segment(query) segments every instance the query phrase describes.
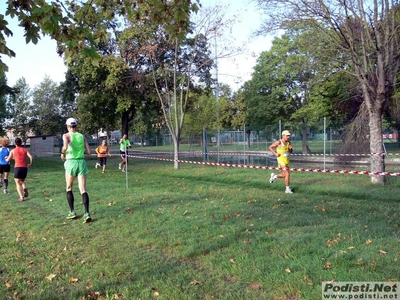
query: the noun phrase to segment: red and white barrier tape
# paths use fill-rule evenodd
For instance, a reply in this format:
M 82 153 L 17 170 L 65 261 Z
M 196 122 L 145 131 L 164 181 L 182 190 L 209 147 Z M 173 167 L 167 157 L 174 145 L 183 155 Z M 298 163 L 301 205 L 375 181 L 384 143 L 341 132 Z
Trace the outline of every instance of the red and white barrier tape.
M 273 167 L 267 166 L 257 166 L 237 164 L 220 163 L 210 162 L 206 162 L 183 160 L 178 160 L 152 157 L 144 156 L 128 155 L 128 157 L 133 158 L 146 159 L 164 161 L 184 163 L 203 165 L 216 166 L 228 167 L 245 168 L 253 169 L 270 170 L 285 170 L 286 168 Z M 375 172 L 363 171 L 341 170 L 318 169 L 302 168 L 289 168 L 290 171 L 304 172 L 323 173 L 345 174 L 356 175 L 368 175 L 391 176 L 400 176 L 400 173 L 386 172 Z
M 271 152 L 247 151 L 239 151 L 233 152 L 219 151 L 211 151 L 207 152 L 197 151 L 180 151 L 179 154 L 202 155 L 206 154 L 211 155 L 241 155 L 264 156 L 272 156 Z M 330 156 L 341 157 L 339 156 L 348 157 L 358 157 L 379 156 L 399 156 L 400 153 L 375 153 L 367 154 L 369 153 L 361 154 L 298 154 L 292 153 L 291 156 Z M 159 154 L 170 154 L 174 152 L 159 151 L 142 151 L 149 154 L 151 155 L 154 154 L 156 155 Z M 139 151 L 143 152 L 140 150 L 135 150 Z

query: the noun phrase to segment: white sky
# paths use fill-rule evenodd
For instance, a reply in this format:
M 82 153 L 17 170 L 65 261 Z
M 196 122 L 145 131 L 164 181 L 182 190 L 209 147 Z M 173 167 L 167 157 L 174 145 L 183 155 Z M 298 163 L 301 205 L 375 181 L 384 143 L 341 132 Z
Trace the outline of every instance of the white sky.
M 272 37 L 260 37 L 250 40 L 252 32 L 256 30 L 260 24 L 261 17 L 256 9 L 255 4 L 247 0 L 237 0 L 233 1 L 225 0 L 201 0 L 204 5 L 229 5 L 228 15 L 238 15 L 241 22 L 236 24 L 232 30 L 231 35 L 239 45 L 247 41 L 247 49 L 240 55 L 227 59 L 218 59 L 218 79 L 220 83 L 229 84 L 234 91 L 246 81 L 249 80 L 258 56 L 262 51 L 266 51 L 270 49 Z M 18 25 L 18 21 L 7 16 L 5 18 L 9 23 L 9 27 L 13 33 L 12 37 L 6 38 L 7 46 L 16 53 L 16 57 L 12 58 L 2 55 L 2 61 L 8 65 L 9 70 L 6 74 L 9 86 L 13 86 L 19 78 L 24 77 L 31 88 L 33 88 L 41 82 L 47 74 L 55 82 L 60 82 L 65 80 L 66 67 L 62 58 L 57 55 L 56 50 L 56 42 L 44 36 L 36 45 L 31 43 L 27 45 L 23 36 L 23 30 Z M 0 4 L 0 14 L 5 14 L 5 1 Z

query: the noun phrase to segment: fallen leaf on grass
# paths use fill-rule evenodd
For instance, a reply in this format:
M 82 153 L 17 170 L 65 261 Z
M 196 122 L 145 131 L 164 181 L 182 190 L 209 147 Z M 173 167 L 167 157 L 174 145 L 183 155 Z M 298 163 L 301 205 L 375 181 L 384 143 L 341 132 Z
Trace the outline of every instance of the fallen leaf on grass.
M 383 254 L 387 254 L 387 252 L 383 250 L 379 250 L 379 253 Z
M 230 260 L 229 258 L 229 262 L 234 263 L 235 263 L 235 261 L 232 257 Z
M 154 292 L 153 296 L 155 297 L 159 297 L 161 295 L 157 292 Z
M 225 281 L 230 282 L 234 282 L 234 283 L 238 281 L 233 277 L 230 277 L 228 276 L 224 278 Z
M 308 280 L 308 279 L 305 275 L 302 279 L 302 281 L 307 283 L 307 285 L 312 286 L 315 284 L 310 280 Z
M 329 239 L 326 243 L 326 247 L 330 248 L 334 243 L 338 243 L 339 241 L 340 240 L 336 238 L 334 239 Z
M 52 279 L 53 279 L 57 276 L 55 274 L 51 274 L 46 277 L 45 278 L 50 281 L 52 281 Z
M 291 269 L 290 268 L 286 268 L 285 270 L 287 273 L 291 273 Z
M 328 262 L 323 266 L 323 270 L 324 269 L 326 270 L 331 269 L 331 264 L 332 263 Z
M 260 290 L 261 289 L 261 285 L 257 284 L 251 284 L 250 286 L 252 290 Z
M 69 282 L 77 282 L 80 280 L 77 278 L 70 277 L 69 280 Z
M 24 234 L 21 232 L 19 232 L 16 238 L 16 242 L 19 242 L 22 238 L 23 236 L 24 238 Z
M 5 282 L 6 289 L 7 288 L 11 288 L 12 286 L 12 284 L 8 282 Z
M 100 292 L 90 292 L 88 295 L 88 299 L 93 299 L 102 300 L 106 299 L 102 296 L 101 296 Z M 81 299 L 85 299 L 87 298 L 83 298 Z
M 372 244 L 373 241 L 369 239 L 364 243 L 367 245 Z
M 351 246 L 346 249 L 351 250 L 355 248 L 354 246 Z
M 190 282 L 190 285 L 196 285 L 201 284 L 201 282 L 197 280 L 192 280 L 194 281 Z
M 330 284 L 333 283 L 337 281 L 334 279 L 326 282 Z

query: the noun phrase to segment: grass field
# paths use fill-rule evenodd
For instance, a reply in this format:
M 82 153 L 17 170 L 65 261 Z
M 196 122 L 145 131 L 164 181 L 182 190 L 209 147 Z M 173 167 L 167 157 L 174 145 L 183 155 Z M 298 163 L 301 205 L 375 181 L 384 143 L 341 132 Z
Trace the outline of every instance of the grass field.
M 109 159 L 108 168 L 105 174 L 94 168 L 95 159 L 89 159 L 88 191 L 90 198 L 93 223 L 82 224 L 83 209 L 77 187 L 74 188 L 78 220 L 67 220 L 68 206 L 66 202 L 63 165 L 58 157 L 37 159 L 27 178 L 30 195 L 26 202 L 18 203 L 14 183 L 11 177 L 8 195 L 1 194 L 0 273 L 0 294 L 3 299 L 238 299 L 321 299 L 321 281 L 400 281 L 399 263 L 400 255 L 399 227 L 400 223 L 400 178 L 387 178 L 387 186 L 371 185 L 368 176 L 292 172 L 292 194 L 284 194 L 284 183 L 278 180 L 271 185 L 268 181 L 270 171 L 181 164 L 180 170 L 174 170 L 172 163 L 139 159 L 130 159 L 128 176 L 118 170 L 118 158 Z

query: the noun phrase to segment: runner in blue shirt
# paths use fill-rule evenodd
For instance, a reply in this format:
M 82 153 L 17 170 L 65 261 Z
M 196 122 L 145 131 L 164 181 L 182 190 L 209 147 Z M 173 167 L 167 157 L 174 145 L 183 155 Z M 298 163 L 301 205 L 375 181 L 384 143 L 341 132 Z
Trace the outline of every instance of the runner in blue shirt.
M 6 161 L 6 159 L 9 155 L 10 151 L 8 148 L 8 144 L 9 142 L 7 138 L 3 138 L 1 141 L 0 156 L 0 187 L 3 186 L 4 188 L 4 193 L 7 194 L 8 192 L 8 178 L 10 170 L 10 163 Z

